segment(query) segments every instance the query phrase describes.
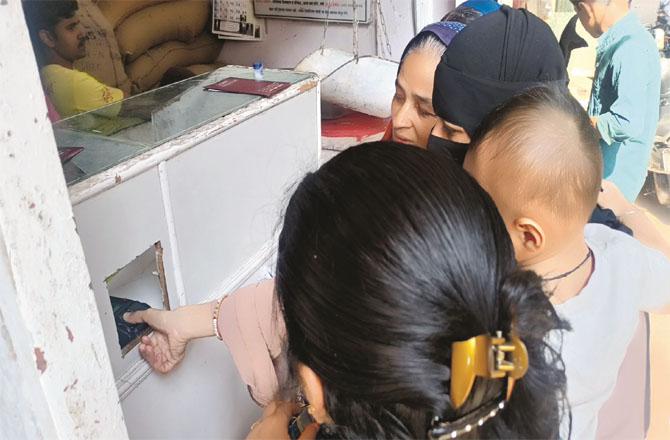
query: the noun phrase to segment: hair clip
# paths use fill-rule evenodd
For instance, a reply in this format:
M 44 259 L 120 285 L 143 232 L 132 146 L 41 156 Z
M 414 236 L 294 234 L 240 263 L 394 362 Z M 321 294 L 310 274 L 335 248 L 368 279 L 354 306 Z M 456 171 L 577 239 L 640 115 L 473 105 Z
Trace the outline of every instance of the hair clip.
M 515 380 L 522 378 L 528 369 L 528 355 L 526 347 L 519 337 L 512 332 L 509 341 L 504 338 L 501 331 L 497 331 L 496 336 L 484 335 L 475 336 L 465 341 L 456 342 L 452 344 L 452 352 L 450 394 L 453 408 L 457 409 L 465 403 L 469 396 L 477 376 L 490 379 L 499 379 L 507 377 L 507 383 L 505 400 L 509 400 Z

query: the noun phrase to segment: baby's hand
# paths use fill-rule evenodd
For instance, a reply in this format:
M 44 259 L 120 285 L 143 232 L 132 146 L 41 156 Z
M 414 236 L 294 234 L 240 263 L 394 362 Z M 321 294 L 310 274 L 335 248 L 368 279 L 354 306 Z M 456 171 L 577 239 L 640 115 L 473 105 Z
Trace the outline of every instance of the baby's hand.
M 153 309 L 148 309 L 141 311 L 126 313 L 123 318 L 130 323 L 146 323 L 155 330 L 148 336 L 142 337 L 139 347 L 140 354 L 150 365 L 154 370 L 164 374 L 169 372 L 184 358 L 186 346 L 189 340 L 181 329 L 179 311 L 165 311 Z
M 598 197 L 598 203 L 602 208 L 611 209 L 618 218 L 626 212 L 635 209 L 635 206 L 626 199 L 623 194 L 615 184 L 606 180 L 603 180 L 601 186 L 601 191 Z

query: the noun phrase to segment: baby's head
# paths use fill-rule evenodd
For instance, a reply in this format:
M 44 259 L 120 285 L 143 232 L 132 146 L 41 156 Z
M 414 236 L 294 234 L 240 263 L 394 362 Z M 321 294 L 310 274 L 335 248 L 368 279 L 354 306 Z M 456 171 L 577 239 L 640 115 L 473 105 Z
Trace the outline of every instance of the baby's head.
M 466 157 L 464 167 L 493 198 L 505 222 L 515 248 L 517 260 L 524 265 L 535 264 L 559 252 L 579 239 L 583 239 L 583 229 L 596 205 L 602 177 L 602 160 L 597 134 L 591 125 L 589 118 L 578 102 L 563 89 L 552 87 L 539 87 L 518 95 L 494 111 L 482 124 Z

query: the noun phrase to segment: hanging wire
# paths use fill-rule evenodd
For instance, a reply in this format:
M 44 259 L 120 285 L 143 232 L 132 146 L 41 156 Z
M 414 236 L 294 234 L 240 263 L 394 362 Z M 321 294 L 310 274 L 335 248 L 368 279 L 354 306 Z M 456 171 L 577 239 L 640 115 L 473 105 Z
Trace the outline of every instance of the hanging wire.
M 356 58 L 351 58 L 345 62 L 340 65 L 332 71 L 326 75 L 320 78 L 321 83 L 328 79 L 337 72 L 348 65 L 354 62 L 357 62 Z M 400 64 L 396 61 L 388 60 L 372 55 L 360 55 L 359 59 L 371 58 L 375 58 L 394 63 L 395 64 Z
M 353 16 L 353 46 L 354 58 L 358 64 L 359 56 L 358 26 L 357 7 L 357 0 L 352 0 Z
M 333 0 L 329 0 L 327 3 L 327 12 L 325 21 L 324 26 L 322 40 L 320 48 L 321 51 L 321 55 L 323 55 L 325 47 L 328 28 L 329 22 L 329 17 L 332 4 Z
M 388 52 L 388 57 L 392 59 L 392 50 L 386 26 L 385 19 L 381 3 L 381 0 L 375 0 L 376 9 L 378 18 L 380 22 L 383 33 L 384 40 L 387 52 Z

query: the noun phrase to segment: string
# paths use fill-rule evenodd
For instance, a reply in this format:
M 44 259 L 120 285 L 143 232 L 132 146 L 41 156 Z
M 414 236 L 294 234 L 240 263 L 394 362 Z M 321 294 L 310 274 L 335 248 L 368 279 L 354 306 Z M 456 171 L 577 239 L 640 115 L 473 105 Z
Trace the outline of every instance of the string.
M 572 269 L 559 275 L 549 278 L 543 278 L 544 282 L 554 281 L 565 278 L 571 275 L 581 268 L 587 261 L 593 257 L 593 251 L 589 248 L 588 252 L 584 259 L 575 267 Z

